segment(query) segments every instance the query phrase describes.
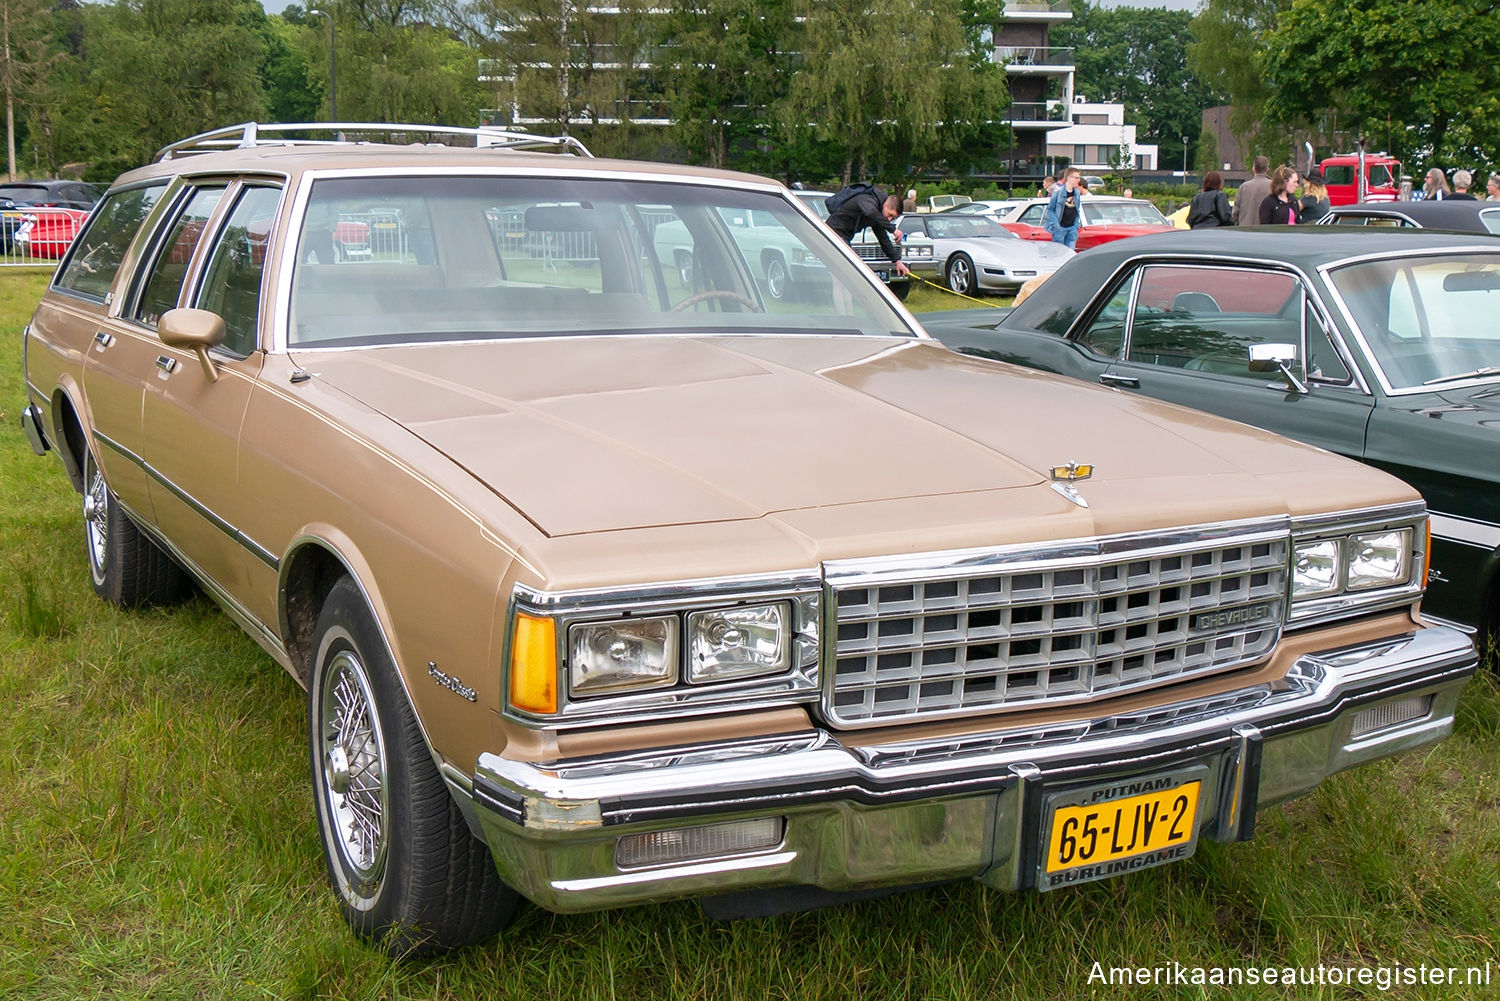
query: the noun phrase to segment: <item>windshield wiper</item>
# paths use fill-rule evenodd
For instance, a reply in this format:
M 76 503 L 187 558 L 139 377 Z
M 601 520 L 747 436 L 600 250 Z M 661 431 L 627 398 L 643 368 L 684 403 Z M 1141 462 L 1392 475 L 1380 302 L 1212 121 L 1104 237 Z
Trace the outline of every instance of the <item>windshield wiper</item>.
M 1492 375 L 1500 375 L 1500 366 L 1485 366 L 1466 372 L 1434 378 L 1423 382 L 1424 386 L 1475 378 Z

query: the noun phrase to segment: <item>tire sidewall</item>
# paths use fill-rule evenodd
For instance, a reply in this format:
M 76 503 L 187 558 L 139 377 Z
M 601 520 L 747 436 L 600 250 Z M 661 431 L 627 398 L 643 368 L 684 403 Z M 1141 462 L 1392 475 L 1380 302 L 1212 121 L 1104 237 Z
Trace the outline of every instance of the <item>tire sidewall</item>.
M 971 260 L 964 254 L 960 253 L 954 255 L 950 260 L 947 267 L 948 277 L 948 285 L 950 290 L 964 294 L 972 294 L 975 283 L 974 267 Z M 956 280 L 960 273 L 962 268 L 963 280 L 961 284 Z

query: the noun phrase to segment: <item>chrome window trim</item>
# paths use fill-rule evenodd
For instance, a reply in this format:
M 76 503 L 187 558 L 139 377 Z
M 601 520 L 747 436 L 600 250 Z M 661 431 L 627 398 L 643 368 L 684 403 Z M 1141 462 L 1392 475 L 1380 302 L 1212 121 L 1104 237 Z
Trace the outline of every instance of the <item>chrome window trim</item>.
M 286 195 L 286 184 L 273 178 L 247 175 L 237 178 L 225 195 L 222 211 L 203 238 L 203 249 L 186 301 L 196 306 L 202 299 L 209 264 L 220 243 L 224 228 L 248 190 L 258 188 L 274 188 L 281 192 L 266 240 L 267 255 L 262 263 L 261 285 L 258 294 L 260 306 L 266 303 L 268 268 L 271 259 L 270 248 L 274 247 L 279 236 L 280 209 Z M 216 344 L 211 352 L 227 359 L 242 359 L 249 356 L 235 353 Z M 262 342 L 262 332 L 266 325 L 265 311 L 261 309 L 255 338 L 258 347 Z M 185 279 L 184 291 L 190 287 Z
M 621 587 L 547 591 L 521 583 L 514 585 L 508 604 L 500 654 L 503 716 L 533 728 L 563 729 L 607 722 L 642 723 L 704 714 L 781 708 L 816 701 L 820 696 L 822 584 L 816 570 L 698 579 Z M 567 634 L 572 624 L 625 617 L 673 614 L 686 623 L 687 612 L 777 601 L 790 602 L 793 610 L 792 667 L 775 675 L 689 685 L 686 670 L 679 670 L 679 682 L 670 688 L 576 698 L 570 694 Z M 526 612 L 551 618 L 555 624 L 557 713 L 537 714 L 510 705 L 511 652 L 517 612 Z M 685 634 L 678 653 L 684 664 L 688 648 Z
M 296 258 L 296 244 L 314 183 L 319 180 L 373 178 L 472 177 L 513 177 L 549 179 L 622 181 L 720 188 L 735 191 L 754 191 L 776 196 L 825 233 L 829 244 L 855 265 L 863 279 L 880 294 L 907 326 L 907 333 L 890 335 L 923 340 L 933 340 L 890 289 L 879 280 L 851 246 L 831 234 L 813 209 L 780 183 L 697 175 L 680 175 L 628 170 L 581 170 L 578 165 L 596 161 L 568 162 L 560 156 L 558 168 L 540 167 L 534 163 L 514 164 L 389 167 L 332 167 L 304 170 L 295 184 L 277 261 L 278 280 L 272 294 L 277 307 L 271 321 L 268 353 L 285 354 L 292 350 L 289 344 L 289 316 L 291 291 Z M 323 349 L 295 348 L 299 352 L 306 350 L 352 350 L 400 345 L 383 344 L 356 348 Z M 656 334 L 648 336 L 680 336 L 676 334 Z M 784 336 L 775 334 L 762 334 L 757 336 Z
M 100 199 L 59 262 L 49 281 L 48 291 L 79 302 L 106 307 L 106 316 L 114 316 L 111 306 L 119 297 L 114 295 L 115 287 L 122 279 L 128 284 L 135 272 L 137 251 L 143 237 L 154 231 L 158 214 L 162 211 L 162 204 L 170 199 L 176 178 L 168 176 L 150 178 L 108 190 Z M 125 192 L 150 187 L 163 187 L 162 194 L 143 220 L 127 246 L 109 293 L 102 297 L 80 292 L 59 284 L 60 279 L 80 245 L 79 239 L 91 226 L 96 218 L 98 205 Z
M 221 173 L 206 176 L 203 183 L 193 179 L 185 180 L 174 194 L 174 204 L 168 217 L 158 221 L 150 244 L 136 265 L 125 295 L 116 297 L 114 318 L 139 330 L 154 334 L 157 326 L 142 322 L 134 316 L 146 286 L 154 274 L 161 255 L 167 251 L 165 244 L 175 225 L 198 192 L 217 188 L 216 181 L 222 181 L 222 193 L 204 222 L 204 228 L 193 248 L 179 289 L 177 302 L 181 303 L 188 290 L 196 287 L 204 266 L 204 248 L 215 237 L 222 223 L 225 203 L 233 198 L 240 187 L 238 179 L 232 176 L 226 177 Z
M 1500 376 L 1490 376 L 1443 383 L 1441 387 L 1423 386 L 1394 388 L 1356 321 L 1338 286 L 1333 279 L 1332 272 L 1345 267 L 1376 261 L 1387 261 L 1410 258 L 1480 254 L 1496 258 L 1498 248 L 1456 243 L 1453 247 L 1420 248 L 1392 252 L 1363 254 L 1319 265 L 1317 270 L 1331 298 L 1337 306 L 1347 328 L 1358 344 L 1384 395 L 1392 397 L 1409 396 L 1493 384 Z

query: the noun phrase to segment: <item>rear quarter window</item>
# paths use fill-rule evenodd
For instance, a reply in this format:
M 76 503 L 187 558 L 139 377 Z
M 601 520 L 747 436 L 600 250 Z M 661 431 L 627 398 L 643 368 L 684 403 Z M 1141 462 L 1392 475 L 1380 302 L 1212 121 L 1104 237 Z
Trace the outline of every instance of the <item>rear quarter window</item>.
M 163 183 L 120 191 L 107 197 L 100 205 L 76 240 L 54 283 L 54 287 L 101 301 L 108 293 L 131 242 L 167 185 Z

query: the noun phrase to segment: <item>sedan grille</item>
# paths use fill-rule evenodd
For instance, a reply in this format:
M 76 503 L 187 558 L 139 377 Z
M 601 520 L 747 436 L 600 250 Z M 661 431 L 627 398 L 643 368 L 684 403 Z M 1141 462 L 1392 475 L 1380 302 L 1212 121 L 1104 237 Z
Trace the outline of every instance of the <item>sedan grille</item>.
M 822 708 L 832 723 L 855 726 L 1063 704 L 1127 692 L 1236 668 L 1269 655 L 1279 638 L 1284 615 L 1287 539 L 1262 535 L 1208 548 L 1030 560 L 1014 569 L 933 579 L 917 572 L 904 581 L 883 576 L 875 583 L 832 587 L 838 639 Z

